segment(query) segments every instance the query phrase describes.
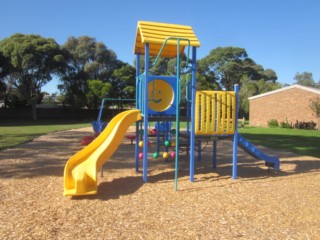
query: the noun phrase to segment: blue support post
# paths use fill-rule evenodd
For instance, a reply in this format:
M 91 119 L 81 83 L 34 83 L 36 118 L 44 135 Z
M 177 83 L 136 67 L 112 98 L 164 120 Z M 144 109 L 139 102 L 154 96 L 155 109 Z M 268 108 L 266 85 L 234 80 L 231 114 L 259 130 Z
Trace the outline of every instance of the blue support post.
M 139 101 L 140 95 L 140 85 L 139 81 L 140 71 L 140 53 L 137 53 L 136 56 L 136 108 L 139 109 L 140 109 L 140 105 Z M 139 144 L 138 146 L 139 140 L 139 122 L 136 122 L 136 126 L 135 151 L 135 167 L 137 173 L 139 170 Z
M 177 39 L 177 50 L 176 77 L 176 89 L 177 93 L 176 106 L 176 140 L 175 153 L 176 151 L 175 160 L 175 185 L 174 187 L 176 192 L 178 189 L 178 178 L 179 158 L 179 141 L 180 121 L 179 117 L 180 113 L 180 90 L 181 92 L 180 85 L 180 39 Z
M 139 170 L 139 144 L 138 146 L 139 142 L 139 122 L 136 122 L 136 129 L 135 144 L 135 167 L 137 173 Z
M 191 93 L 191 123 L 190 142 L 190 181 L 193 182 L 194 182 L 194 162 L 195 142 L 195 106 L 196 86 L 196 47 L 192 47 L 192 74 Z
M 105 99 L 103 97 L 102 102 L 100 106 L 99 111 L 99 112 L 97 120 L 97 123 L 100 124 L 102 115 L 103 107 L 104 107 L 104 103 Z M 100 128 L 99 130 L 101 130 Z
M 149 45 L 148 42 L 145 46 L 145 71 L 144 88 L 144 92 L 141 93 L 144 94 L 144 102 L 142 103 L 144 106 L 144 113 L 143 120 L 144 118 L 144 123 L 143 142 L 144 140 L 143 149 L 143 181 L 147 183 L 148 167 L 148 118 L 148 101 L 149 103 L 148 96 L 148 90 L 149 70 Z
M 237 179 L 237 158 L 238 136 L 238 122 L 237 124 L 238 118 L 239 98 L 239 85 L 236 84 L 234 87 L 236 101 L 235 122 L 234 132 L 233 147 L 233 157 L 232 174 L 232 179 Z

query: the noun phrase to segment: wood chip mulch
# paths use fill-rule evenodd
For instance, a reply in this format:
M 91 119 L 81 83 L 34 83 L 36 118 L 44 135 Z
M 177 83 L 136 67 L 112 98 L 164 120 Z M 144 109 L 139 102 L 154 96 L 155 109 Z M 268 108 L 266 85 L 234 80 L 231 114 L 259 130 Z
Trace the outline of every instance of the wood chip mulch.
M 263 161 L 256 160 L 239 149 L 239 157 L 238 180 L 231 180 L 232 145 L 231 141 L 218 141 L 218 169 L 211 169 L 212 143 L 209 142 L 203 151 L 202 161 L 197 161 L 194 184 L 189 181 L 189 168 L 186 153 L 181 153 L 179 174 L 178 191 L 174 192 L 174 160 L 166 161 L 160 158 L 149 160 L 149 175 L 147 183 L 143 183 L 141 172 L 136 173 L 134 167 L 134 147 L 126 137 L 117 151 L 105 165 L 104 175 L 99 177 L 98 195 L 73 198 L 63 196 L 63 172 L 65 163 L 71 156 L 82 148 L 80 142 L 83 136 L 91 134 L 92 129 L 83 129 L 51 133 L 13 148 L 0 151 L 0 239 L 160 239 L 319 239 L 320 233 L 320 158 L 296 155 L 263 148 L 266 153 L 279 156 L 281 160 L 281 171 L 268 170 Z

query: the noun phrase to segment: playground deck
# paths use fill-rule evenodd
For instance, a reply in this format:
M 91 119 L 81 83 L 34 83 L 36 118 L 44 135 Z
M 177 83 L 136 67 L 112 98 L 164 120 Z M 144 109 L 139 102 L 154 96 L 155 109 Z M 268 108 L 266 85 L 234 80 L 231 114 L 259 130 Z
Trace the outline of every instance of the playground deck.
M 195 183 L 189 182 L 188 159 L 182 152 L 179 175 L 179 191 L 174 192 L 174 162 L 161 159 L 149 159 L 149 183 L 143 184 L 141 173 L 136 173 L 134 169 L 134 146 L 125 138 L 117 151 L 106 164 L 104 176 L 99 178 L 98 195 L 71 199 L 63 196 L 63 171 L 66 160 L 73 154 L 81 149 L 80 139 L 92 131 L 92 128 L 52 133 L 38 138 L 33 141 L 0 152 L 0 239 L 7 239 L 317 239 L 320 233 L 320 159 L 306 156 L 297 156 L 290 153 L 283 153 L 263 148 L 266 153 L 279 156 L 281 160 L 281 172 L 268 171 L 263 161 L 258 161 L 239 149 L 239 157 L 238 180 L 231 180 L 232 144 L 229 140 L 218 141 L 218 169 L 211 171 L 211 159 L 205 158 L 212 155 L 210 142 L 203 151 L 201 162 L 196 162 Z

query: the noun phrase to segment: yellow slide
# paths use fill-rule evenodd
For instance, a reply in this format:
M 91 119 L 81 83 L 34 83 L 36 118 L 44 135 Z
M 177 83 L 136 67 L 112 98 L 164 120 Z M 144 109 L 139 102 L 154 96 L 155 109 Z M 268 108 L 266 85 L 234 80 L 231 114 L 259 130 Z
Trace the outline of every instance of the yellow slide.
M 69 196 L 96 194 L 97 192 L 97 171 L 99 171 L 104 163 L 109 159 L 116 150 L 121 142 L 128 128 L 132 123 L 141 120 L 141 114 L 139 110 L 128 110 L 116 115 L 109 123 L 103 132 L 92 142 L 87 146 L 72 156 L 67 162 L 64 171 L 64 195 Z

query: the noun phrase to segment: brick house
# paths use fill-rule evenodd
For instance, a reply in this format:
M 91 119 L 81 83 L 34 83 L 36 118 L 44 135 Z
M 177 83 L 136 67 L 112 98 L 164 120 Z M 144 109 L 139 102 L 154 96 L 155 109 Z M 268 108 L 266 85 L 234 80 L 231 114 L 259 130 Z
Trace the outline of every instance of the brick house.
M 276 90 L 262 94 L 250 97 L 249 100 L 250 105 L 249 114 L 249 120 L 251 126 L 267 126 L 268 121 L 271 119 L 275 119 L 279 122 L 288 120 L 288 122 L 293 124 L 297 121 L 295 120 L 308 122 L 313 121 L 317 124 L 317 117 L 315 113 L 310 108 L 310 103 L 318 97 L 320 97 L 320 90 L 318 89 L 303 86 L 299 85 L 294 85 L 287 87 Z

